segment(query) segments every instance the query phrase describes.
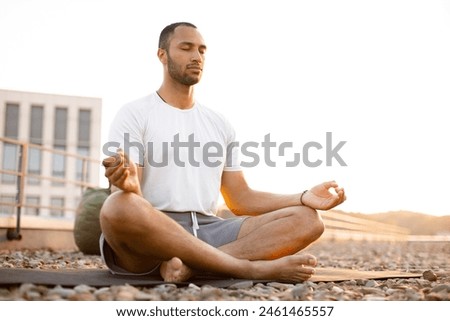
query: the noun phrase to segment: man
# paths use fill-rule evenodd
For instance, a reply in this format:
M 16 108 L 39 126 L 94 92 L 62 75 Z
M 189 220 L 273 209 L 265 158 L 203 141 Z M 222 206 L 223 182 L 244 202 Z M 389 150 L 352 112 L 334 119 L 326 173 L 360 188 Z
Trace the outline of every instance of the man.
M 101 246 L 103 258 L 113 273 L 141 275 L 159 273 L 165 281 L 185 281 L 197 271 L 203 271 L 240 278 L 263 279 L 275 279 L 295 282 L 311 278 L 317 263 L 314 256 L 297 253 L 313 242 L 323 233 L 324 227 L 316 209 L 329 210 L 345 201 L 344 190 L 333 181 L 318 185 L 300 194 L 281 195 L 255 191 L 248 186 L 238 162 L 237 152 L 233 152 L 234 132 L 229 123 L 220 115 L 194 101 L 194 85 L 200 81 L 203 71 L 206 48 L 205 42 L 195 26 L 189 23 L 177 23 L 168 26 L 161 32 L 158 53 L 164 72 L 163 83 L 157 92 L 124 106 L 116 117 L 111 127 L 110 141 L 120 143 L 122 149 L 127 149 L 127 142 L 131 147 L 126 153 L 122 150 L 104 160 L 105 173 L 114 191 L 103 204 L 100 217 L 102 229 Z M 216 216 L 218 196 L 221 192 L 230 210 L 235 214 L 237 218 L 223 219 Z

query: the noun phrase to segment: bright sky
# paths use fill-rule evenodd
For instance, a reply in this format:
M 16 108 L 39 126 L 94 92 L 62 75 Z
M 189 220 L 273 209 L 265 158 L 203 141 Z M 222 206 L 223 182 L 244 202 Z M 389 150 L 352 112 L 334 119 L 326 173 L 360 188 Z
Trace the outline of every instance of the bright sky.
M 306 1 L 244 1 L 240 0 L 204 1 L 136 1 L 0 0 L 0 88 L 7 89 L 99 97 L 103 98 L 103 143 L 113 115 L 125 103 L 148 94 L 158 88 L 162 79 L 162 69 L 155 55 L 160 29 L 175 21 L 189 21 L 197 25 L 208 46 L 205 74 L 196 91 L 197 99 L 225 115 L 233 123 L 241 142 L 251 141 L 262 142 L 267 133 L 278 146 L 283 142 L 293 142 L 293 149 L 286 156 L 277 158 L 275 148 L 271 154 L 278 165 L 272 169 L 263 163 L 246 171 L 246 176 L 252 188 L 283 193 L 299 192 L 325 180 L 334 179 L 347 190 L 348 200 L 338 209 L 366 213 L 395 210 L 408 210 L 437 215 L 450 215 L 450 127 L 444 115 L 450 106 L 450 0 Z M 308 167 L 302 163 L 295 167 L 286 167 L 294 152 L 302 152 L 303 145 L 311 141 L 324 145 L 327 131 L 333 134 L 333 147 L 341 141 L 347 142 L 338 152 L 348 166 L 342 167 L 335 160 L 331 166 Z M 309 154 L 310 160 L 325 159 L 325 148 Z M 261 148 L 257 150 L 262 158 L 265 152 Z

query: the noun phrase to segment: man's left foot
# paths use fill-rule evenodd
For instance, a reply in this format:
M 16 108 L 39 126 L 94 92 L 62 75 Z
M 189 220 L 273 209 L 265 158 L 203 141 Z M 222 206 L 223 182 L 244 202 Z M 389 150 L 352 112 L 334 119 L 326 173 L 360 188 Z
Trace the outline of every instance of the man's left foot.
M 194 274 L 192 270 L 181 261 L 177 256 L 171 259 L 162 263 L 160 269 L 160 273 L 165 282 L 183 282 L 191 278 Z

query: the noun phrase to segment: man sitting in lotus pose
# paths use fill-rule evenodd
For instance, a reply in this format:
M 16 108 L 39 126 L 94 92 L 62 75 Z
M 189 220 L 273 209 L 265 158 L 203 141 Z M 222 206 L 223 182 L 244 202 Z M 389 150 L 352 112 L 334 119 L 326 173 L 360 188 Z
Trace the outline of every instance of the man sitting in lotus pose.
M 103 233 L 100 242 L 103 259 L 112 273 L 135 275 L 160 274 L 167 282 L 181 282 L 202 271 L 239 278 L 284 280 L 298 282 L 312 277 L 317 261 L 313 255 L 297 253 L 319 238 L 325 229 L 317 210 L 328 210 L 342 203 L 346 197 L 343 189 L 335 181 L 325 182 L 299 194 L 281 195 L 252 190 L 248 185 L 238 161 L 238 153 L 232 149 L 235 136 L 234 130 L 223 116 L 194 100 L 194 85 L 200 81 L 203 71 L 206 48 L 203 38 L 194 25 L 184 22 L 172 24 L 162 30 L 157 55 L 163 66 L 164 76 L 162 84 L 156 92 L 126 105 L 117 114 L 110 130 L 110 142 L 117 142 L 122 148 L 104 159 L 105 173 L 112 187 L 112 192 L 101 209 L 100 220 Z M 229 209 L 237 216 L 225 219 L 216 216 L 218 199 L 220 191 Z M 133 146 L 127 150 L 125 142 Z

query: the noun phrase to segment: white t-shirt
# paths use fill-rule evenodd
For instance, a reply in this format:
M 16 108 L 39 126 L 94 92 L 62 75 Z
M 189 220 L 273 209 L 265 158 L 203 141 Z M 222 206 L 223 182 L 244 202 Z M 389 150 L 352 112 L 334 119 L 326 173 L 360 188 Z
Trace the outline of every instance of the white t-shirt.
M 110 131 L 107 153 L 114 153 L 119 145 L 129 156 L 131 161 L 144 166 L 141 188 L 144 196 L 155 208 L 165 211 L 194 211 L 209 215 L 215 215 L 219 196 L 222 171 L 240 171 L 238 149 L 235 144 L 235 133 L 229 122 L 220 114 L 196 102 L 192 109 L 182 110 L 171 106 L 164 102 L 156 92 L 150 95 L 127 104 L 120 109 L 112 123 Z

